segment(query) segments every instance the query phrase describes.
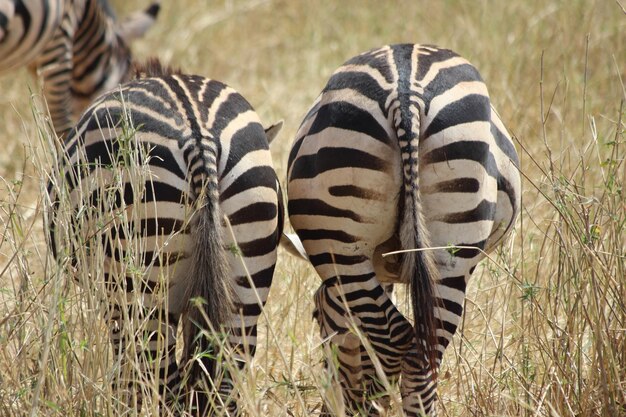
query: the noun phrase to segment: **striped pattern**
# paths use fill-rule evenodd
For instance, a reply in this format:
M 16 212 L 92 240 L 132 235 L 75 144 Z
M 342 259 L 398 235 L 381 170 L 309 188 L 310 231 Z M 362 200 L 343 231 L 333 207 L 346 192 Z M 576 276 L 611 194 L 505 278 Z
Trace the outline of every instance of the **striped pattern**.
M 106 0 L 0 0 L 0 73 L 27 65 L 43 77 L 44 93 L 57 135 L 64 135 L 72 126 L 72 117 L 81 113 L 94 97 L 130 79 L 131 73 L 131 56 L 128 44 L 132 39 L 142 35 L 153 24 L 159 9 L 158 3 L 154 3 L 144 12 L 138 13 L 121 23 L 115 22 L 111 15 L 112 10 Z
M 228 349 L 222 352 L 242 368 L 255 353 L 258 319 L 271 285 L 283 223 L 283 207 L 279 184 L 272 163 L 267 137 L 254 110 L 242 96 L 222 83 L 197 76 L 166 74 L 132 81 L 118 91 L 104 95 L 89 108 L 66 140 L 57 180 L 50 183 L 49 188 L 52 203 L 50 243 L 58 259 L 68 254 L 84 280 L 89 268 L 100 276 L 89 278 L 84 286 L 104 285 L 109 294 L 108 319 L 114 351 L 120 354 L 129 350 L 135 341 L 122 337 L 126 319 L 136 314 L 142 320 L 148 342 L 141 358 L 156 358 L 157 369 L 152 369 L 168 402 L 174 401 L 180 392 L 182 363 L 175 361 L 176 328 L 184 313 L 185 362 L 191 360 L 191 382 L 187 386 L 187 401 L 205 409 L 209 394 L 198 392 L 206 381 L 203 370 L 208 368 L 214 378 L 221 376 L 220 392 L 231 413 L 236 412 L 236 402 L 229 399 L 234 384 L 211 358 L 194 359 L 198 350 L 215 352 L 216 346 L 199 334 L 199 327 L 207 328 L 205 316 L 216 331 L 223 328 L 227 335 Z M 197 296 L 207 301 L 203 310 L 191 306 Z M 104 253 L 103 259 L 98 259 L 98 244 Z M 63 219 L 71 218 L 70 228 Z M 133 125 L 138 132 L 132 137 Z
M 520 181 L 516 151 L 507 132 L 490 103 L 487 89 L 475 67 L 452 51 L 431 46 L 400 44 L 375 49 L 349 60 L 335 72 L 301 124 L 288 159 L 288 210 L 291 223 L 323 282 L 315 297 L 316 315 L 323 336 L 339 347 L 336 351 L 340 384 L 349 410 L 377 416 L 373 398 L 383 409 L 389 401 L 369 356 L 351 327 L 356 325 L 369 340 L 389 380 L 399 380 L 404 410 L 408 416 L 436 415 L 436 370 L 460 322 L 467 283 L 477 263 L 510 232 L 520 207 Z M 395 283 L 408 283 L 415 326 L 400 313 L 389 297 L 389 286 Z M 459 246 L 464 248 L 415 251 L 383 258 L 382 254 L 393 250 Z
M 48 41 L 52 39 L 63 18 L 65 4 L 64 0 L 0 0 L 0 72 L 24 66 L 33 62 L 36 57 L 41 54 Z

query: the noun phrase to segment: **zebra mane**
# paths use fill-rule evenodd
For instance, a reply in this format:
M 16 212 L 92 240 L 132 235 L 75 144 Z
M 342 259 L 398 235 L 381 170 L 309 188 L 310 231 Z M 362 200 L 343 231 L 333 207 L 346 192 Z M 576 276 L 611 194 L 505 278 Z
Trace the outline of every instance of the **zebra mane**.
M 134 78 L 138 79 L 163 76 L 178 75 L 182 74 L 182 71 L 178 68 L 163 64 L 157 57 L 152 57 L 143 62 L 134 63 Z

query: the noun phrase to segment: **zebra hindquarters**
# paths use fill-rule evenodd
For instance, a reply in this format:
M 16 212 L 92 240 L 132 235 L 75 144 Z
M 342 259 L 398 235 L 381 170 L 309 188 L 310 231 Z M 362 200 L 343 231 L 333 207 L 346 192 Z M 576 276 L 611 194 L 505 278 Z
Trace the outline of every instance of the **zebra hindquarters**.
M 79 270 L 80 283 L 99 289 L 98 302 L 109 301 L 106 316 L 118 362 L 133 368 L 115 385 L 129 394 L 128 406 L 139 405 L 148 393 L 154 401 L 148 403 L 162 415 L 182 407 L 201 415 L 224 411 L 237 413 L 232 391 L 239 370 L 254 354 L 256 343 L 256 322 L 267 297 L 272 278 L 283 221 L 279 184 L 272 164 L 267 137 L 255 112 L 243 97 L 221 82 L 198 76 L 175 74 L 163 66 L 155 65 L 154 72 L 100 97 L 85 113 L 68 136 L 52 182 L 48 188 L 52 204 L 50 245 L 56 258 L 64 257 Z M 185 342 L 183 375 L 176 360 L 176 334 L 182 316 Z
M 186 253 L 193 247 L 185 228 L 187 189 L 187 181 L 168 178 L 167 164 L 175 163 L 168 148 L 155 145 L 149 152 L 161 154 L 159 158 L 150 159 L 135 133 L 129 141 L 128 133 L 114 128 L 123 116 L 116 99 L 109 106 L 97 105 L 82 118 L 77 128 L 69 135 L 56 173 L 48 188 L 53 204 L 50 242 L 56 258 L 69 257 L 76 270 L 75 275 L 89 303 L 102 306 L 113 348 L 115 366 L 111 381 L 120 398 L 118 413 L 142 407 L 147 397 L 154 399 L 150 404 L 157 409 L 162 402 L 171 404 L 178 395 L 180 375 L 176 357 L 176 333 L 182 307 L 170 288 L 180 288 L 189 266 Z M 149 161 L 161 161 L 161 166 L 150 165 Z
M 268 297 L 277 258 L 277 250 L 283 226 L 283 208 L 278 179 L 274 170 L 266 136 L 255 112 L 247 111 L 230 121 L 219 139 L 221 152 L 215 170 L 219 179 L 217 187 L 222 222 L 219 228 L 223 240 L 220 247 L 227 265 L 228 274 L 224 277 L 232 292 L 232 306 L 222 323 L 222 333 L 217 340 L 219 344 L 212 355 L 203 355 L 193 360 L 206 368 L 215 366 L 214 372 L 204 376 L 205 387 L 199 387 L 193 394 L 200 413 L 218 411 L 238 416 L 241 395 L 246 395 L 247 389 L 242 377 L 255 353 L 257 344 L 257 322 Z M 204 338 L 204 330 L 197 335 Z M 208 296 L 221 297 L 215 293 Z
M 347 408 L 353 413 L 377 414 L 373 398 L 382 396 L 382 407 L 386 401 L 380 387 L 387 386 L 400 374 L 402 358 L 412 344 L 413 330 L 411 325 L 391 301 L 376 275 L 374 258 L 377 247 L 393 238 L 396 231 L 400 191 L 402 184 L 399 151 L 395 133 L 390 131 L 376 137 L 366 133 L 372 122 L 371 118 L 349 106 L 336 106 L 331 120 L 313 116 L 302 126 L 291 156 L 288 189 L 288 209 L 290 220 L 322 282 L 315 296 L 316 316 L 323 339 L 329 338 L 337 356 L 338 367 L 336 371 Z M 356 126 L 360 126 L 361 131 L 341 129 L 333 126 L 331 121 L 349 119 Z M 323 113 L 328 97 L 322 95 L 319 114 Z M 379 112 L 379 126 L 389 126 L 384 117 Z M 329 365 L 333 374 L 333 359 L 329 357 Z M 330 99 L 337 100 L 339 92 Z
M 289 214 L 294 227 L 323 282 L 316 296 L 316 314 L 323 336 L 338 344 L 339 377 L 349 408 L 370 413 L 366 387 L 380 395 L 382 388 L 366 381 L 383 373 L 394 378 L 399 374 L 404 413 L 411 416 L 436 415 L 436 373 L 442 357 L 459 324 L 463 310 L 466 284 L 478 261 L 510 230 L 519 207 L 519 174 L 515 168 L 517 157 L 510 138 L 490 104 L 489 95 L 477 69 L 453 51 L 427 45 L 400 44 L 374 49 L 350 59 L 332 75 L 325 88 L 304 119 L 289 157 Z M 415 328 L 398 312 L 378 283 L 410 283 Z M 357 354 L 370 345 L 384 373 Z M 382 254 L 399 249 L 409 250 L 397 256 L 383 259 Z

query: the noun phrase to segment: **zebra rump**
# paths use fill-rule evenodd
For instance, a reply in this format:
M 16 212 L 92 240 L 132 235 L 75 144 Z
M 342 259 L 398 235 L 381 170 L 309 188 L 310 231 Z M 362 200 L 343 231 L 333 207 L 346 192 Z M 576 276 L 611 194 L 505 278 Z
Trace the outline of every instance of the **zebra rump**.
M 48 186 L 52 207 L 50 214 L 50 244 L 57 259 L 68 253 L 83 281 L 97 278 L 80 272 L 94 259 L 80 257 L 82 247 L 100 242 L 104 248 L 103 276 L 109 292 L 109 312 L 127 308 L 118 302 L 132 291 L 142 290 L 142 307 L 162 313 L 147 317 L 147 328 L 162 329 L 155 333 L 166 342 L 166 350 L 147 352 L 148 357 L 162 357 L 162 365 L 158 372 L 160 388 L 167 401 L 175 400 L 184 381 L 181 370 L 188 368 L 191 376 L 184 388 L 190 395 L 186 400 L 201 410 L 208 410 L 210 393 L 200 391 L 215 381 L 229 412 L 237 409 L 231 394 L 234 384 L 218 360 L 223 342 L 232 347 L 233 363 L 243 367 L 256 348 L 256 324 L 271 285 L 283 223 L 283 209 L 279 184 L 272 164 L 267 135 L 251 105 L 239 94 L 221 82 L 194 75 L 188 75 L 161 65 L 158 61 L 134 68 L 138 78 L 99 98 L 86 111 L 65 142 L 55 178 Z M 176 326 L 182 319 L 184 336 L 183 362 L 176 362 Z M 121 265 L 126 259 L 139 259 L 140 277 L 129 276 Z M 156 287 L 167 286 L 165 302 L 153 297 Z M 121 324 L 121 319 L 106 317 L 112 329 Z M 117 332 L 111 337 L 114 345 L 122 343 Z M 141 237 L 140 243 L 133 246 L 132 235 Z M 95 211 L 99 226 L 88 216 Z M 140 255 L 132 254 L 137 247 Z
M 475 67 L 453 51 L 431 45 L 395 44 L 373 49 L 349 59 L 335 71 L 301 123 L 288 158 L 288 210 L 291 223 L 302 245 L 289 235 L 284 238 L 288 248 L 310 260 L 322 281 L 315 297 L 315 314 L 322 338 L 333 347 L 328 363 L 341 389 L 347 413 L 376 416 L 389 405 L 389 394 L 382 378 L 398 382 L 406 416 L 436 415 L 437 375 L 444 353 L 462 319 L 466 286 L 478 262 L 497 245 L 512 228 L 520 206 L 520 179 L 517 155 L 511 139 L 497 113 L 492 108 L 487 88 Z M 408 284 L 414 320 L 406 319 L 390 295 L 394 284 Z

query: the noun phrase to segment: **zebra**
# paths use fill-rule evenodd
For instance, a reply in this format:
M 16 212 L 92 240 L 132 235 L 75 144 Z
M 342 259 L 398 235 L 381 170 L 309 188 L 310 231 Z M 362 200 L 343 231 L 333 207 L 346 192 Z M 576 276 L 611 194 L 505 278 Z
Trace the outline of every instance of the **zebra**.
M 81 286 L 105 285 L 109 306 L 104 311 L 117 361 L 127 360 L 121 354 L 132 346 L 124 329 L 126 319 L 137 313 L 150 332 L 146 351 L 137 353 L 160 364 L 153 374 L 159 383 L 158 396 L 173 407 L 183 402 L 204 411 L 216 408 L 208 402 L 217 400 L 202 389 L 222 377 L 218 391 L 225 410 L 234 415 L 238 411 L 232 373 L 220 372 L 215 357 L 198 352 L 230 352 L 230 361 L 242 369 L 255 352 L 258 320 L 268 296 L 273 277 L 284 220 L 282 192 L 270 157 L 269 142 L 282 127 L 282 122 L 264 130 L 257 115 L 245 98 L 221 82 L 195 75 L 188 75 L 161 65 L 157 60 L 138 69 L 138 78 L 100 97 L 85 112 L 68 136 L 48 188 L 51 207 L 49 218 L 51 251 L 61 265 L 69 257 L 73 269 Z M 176 361 L 176 330 L 179 322 L 183 324 L 185 338 L 182 364 Z M 216 342 L 202 337 L 208 330 L 226 333 L 226 347 L 219 349 Z M 146 173 L 143 177 L 125 171 L 125 166 L 133 165 L 135 172 L 144 164 Z M 104 254 L 100 262 L 95 248 L 99 241 Z M 163 286 L 167 288 L 165 299 L 154 294 Z M 206 380 L 205 369 L 211 378 Z
M 335 71 L 301 123 L 288 158 L 287 196 L 289 220 L 322 281 L 315 295 L 315 315 L 323 338 L 336 347 L 337 374 L 346 407 L 353 413 L 375 415 L 390 404 L 384 381 L 375 371 L 376 359 L 390 382 L 399 381 L 403 409 L 408 416 L 435 415 L 437 373 L 446 348 L 457 329 L 463 310 L 466 286 L 478 262 L 510 232 L 520 208 L 520 180 L 518 158 L 510 136 L 490 102 L 488 91 L 476 68 L 453 51 L 429 45 L 395 44 L 375 49 L 352 58 Z M 394 283 L 408 284 L 414 325 L 407 320 L 392 302 L 389 292 Z M 367 355 L 368 342 L 375 353 L 375 359 Z
M 151 4 L 145 11 L 137 12 L 121 22 L 114 21 L 111 8 L 107 0 L 0 0 L 0 74 L 27 65 L 32 73 L 39 73 L 43 80 L 44 94 L 56 134 L 63 137 L 71 127 L 73 117 L 80 114 L 95 97 L 130 79 L 132 69 L 129 42 L 143 35 L 154 23 L 160 7 L 158 2 Z

